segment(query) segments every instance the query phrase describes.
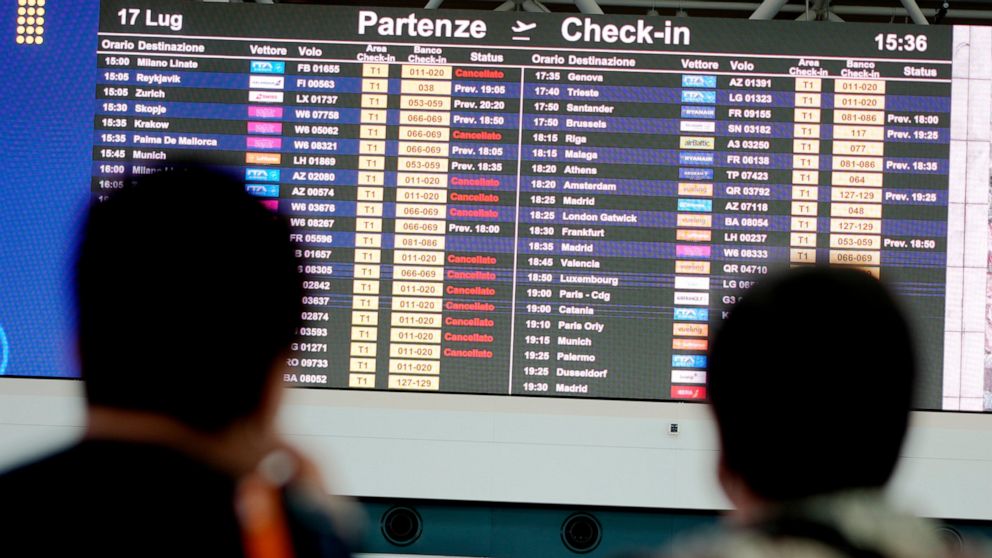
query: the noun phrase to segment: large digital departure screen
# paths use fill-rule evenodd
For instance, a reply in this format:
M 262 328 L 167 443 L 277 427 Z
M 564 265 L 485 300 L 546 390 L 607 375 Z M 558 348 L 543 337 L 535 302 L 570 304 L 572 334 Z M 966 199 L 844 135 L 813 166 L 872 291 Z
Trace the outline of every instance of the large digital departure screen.
M 289 220 L 306 279 L 304 324 L 287 363 L 286 381 L 294 386 L 484 394 L 659 400 L 704 400 L 708 342 L 725 309 L 745 287 L 779 266 L 821 264 L 858 267 L 881 278 L 898 293 L 910 311 L 924 361 L 922 408 L 983 409 L 986 390 L 982 360 L 984 323 L 963 299 L 977 287 L 978 313 L 984 312 L 988 202 L 989 57 L 977 52 L 970 28 L 742 21 L 685 18 L 243 5 L 156 1 L 102 1 L 96 43 L 91 192 L 98 199 L 138 176 L 194 155 L 243 176 L 246 189 Z M 26 33 L 17 44 L 41 49 L 46 36 Z M 971 60 L 955 55 L 958 43 L 971 43 Z

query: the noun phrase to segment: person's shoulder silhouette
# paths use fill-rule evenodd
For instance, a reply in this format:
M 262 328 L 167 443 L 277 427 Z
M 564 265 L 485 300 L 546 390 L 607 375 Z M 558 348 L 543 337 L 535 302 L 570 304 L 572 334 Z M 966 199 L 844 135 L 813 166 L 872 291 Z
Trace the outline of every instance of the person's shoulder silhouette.
M 298 556 L 345 556 L 348 552 L 335 530 L 317 475 L 307 460 L 284 443 L 273 425 L 283 389 L 278 365 L 299 326 L 303 289 L 287 222 L 248 194 L 239 179 L 208 167 L 189 164 L 144 177 L 91 207 L 83 229 L 75 267 L 78 350 L 87 406 L 86 430 L 80 443 L 0 476 L 0 553 L 4 556 L 55 555 L 135 556 L 241 556 L 262 549 L 280 549 Z
M 669 549 L 671 555 L 684 557 L 783 556 L 802 558 L 924 558 L 944 555 L 936 530 L 923 520 L 898 512 L 881 495 L 896 465 L 906 431 L 914 393 L 916 366 L 911 331 L 895 299 L 879 281 L 862 270 L 822 267 L 797 268 L 767 278 L 741 296 L 717 331 L 710 349 L 707 376 L 708 396 L 718 428 L 720 444 L 719 481 L 734 507 L 729 524 L 716 532 L 682 542 Z

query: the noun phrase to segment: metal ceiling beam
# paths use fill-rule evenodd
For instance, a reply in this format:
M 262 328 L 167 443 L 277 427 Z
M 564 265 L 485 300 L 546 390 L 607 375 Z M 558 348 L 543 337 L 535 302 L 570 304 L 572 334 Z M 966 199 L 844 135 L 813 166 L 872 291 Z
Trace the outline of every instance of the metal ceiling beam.
M 693 0 L 596 0 L 600 6 L 615 6 L 666 9 L 676 9 L 716 11 L 744 11 L 753 12 L 759 7 L 760 3 L 748 2 Z M 848 15 L 871 16 L 905 16 L 905 11 L 898 7 L 870 6 L 851 6 L 831 5 L 831 11 L 841 16 Z M 964 9 L 949 9 L 946 18 L 992 20 L 992 10 Z M 791 4 L 786 4 L 779 10 L 783 13 L 799 14 L 804 12 L 804 6 Z M 574 4 L 574 0 L 541 0 L 545 3 L 552 4 Z M 926 18 L 935 15 L 936 9 L 920 9 Z
M 600 6 L 608 6 L 672 8 L 701 9 L 715 11 L 753 11 L 759 7 L 760 3 L 756 2 L 744 2 L 717 0 L 712 1 L 708 0 L 596 0 Z M 574 0 L 542 0 L 546 3 L 559 4 L 574 4 Z M 795 6 L 796 10 L 791 10 L 789 5 L 782 10 L 795 12 L 802 11 L 802 6 Z
M 773 19 L 787 2 L 787 0 L 764 0 L 751 15 L 748 19 L 757 20 L 768 20 Z
M 916 0 L 900 0 L 913 22 L 919 25 L 929 25 L 928 21 L 917 4 Z
M 843 15 L 853 15 L 898 16 L 905 15 L 902 11 L 896 8 L 889 8 L 878 6 L 834 6 L 832 9 L 835 13 Z M 950 9 L 944 18 L 967 19 L 980 19 L 985 20 L 992 19 L 992 11 L 988 10 L 964 9 Z M 926 16 L 932 17 L 936 13 L 936 9 L 921 9 L 920 11 Z
M 539 2 L 535 0 L 525 0 L 520 4 L 524 11 L 531 12 L 547 13 L 551 11 Z
M 581 13 L 588 14 L 598 14 L 600 15 L 604 13 L 601 7 L 597 4 L 596 0 L 575 0 L 575 3 Z
M 818 21 L 841 22 L 846 21 L 836 14 L 831 11 L 826 12 L 824 19 L 818 20 L 815 19 L 815 15 L 812 11 L 808 12 L 804 12 L 799 14 L 795 19 L 797 21 Z M 806 18 L 809 16 L 813 16 L 808 19 Z
M 814 0 L 813 5 L 814 19 L 818 21 L 822 21 L 826 20 L 828 16 L 828 12 L 830 4 L 830 0 Z

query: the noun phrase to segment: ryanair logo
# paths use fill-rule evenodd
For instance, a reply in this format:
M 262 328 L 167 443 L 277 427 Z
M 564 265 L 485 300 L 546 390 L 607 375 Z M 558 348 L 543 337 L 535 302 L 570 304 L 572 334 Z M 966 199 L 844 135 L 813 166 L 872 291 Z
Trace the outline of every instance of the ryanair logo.
M 712 165 L 714 162 L 714 155 L 710 153 L 679 152 L 679 165 Z
M 683 106 L 681 109 L 681 117 L 688 119 L 714 119 L 716 115 L 715 107 L 703 106 Z

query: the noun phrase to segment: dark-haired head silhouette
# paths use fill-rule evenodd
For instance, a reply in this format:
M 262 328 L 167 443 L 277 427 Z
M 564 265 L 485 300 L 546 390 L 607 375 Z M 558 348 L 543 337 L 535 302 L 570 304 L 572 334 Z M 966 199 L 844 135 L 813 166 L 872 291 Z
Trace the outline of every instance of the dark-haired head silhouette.
M 204 556 L 255 556 L 273 549 L 282 555 L 343 557 L 349 554 L 338 529 L 346 523 L 328 499 L 320 470 L 281 436 L 275 421 L 283 390 L 279 362 L 291 342 L 301 315 L 303 286 L 286 222 L 246 193 L 242 182 L 221 172 L 186 163 L 158 174 L 143 176 L 90 208 L 76 264 L 79 350 L 87 400 L 85 433 L 78 443 L 0 475 L 2 544 L 16 554 L 25 548 L 38 555 L 178 556 L 194 548 Z M 50 511 L 52 503 L 38 494 L 58 494 L 58 513 L 70 519 L 54 537 L 38 519 Z
M 870 275 L 859 270 L 817 267 L 794 270 L 765 280 L 744 294 L 716 334 L 709 357 L 708 392 L 718 425 L 721 443 L 721 478 L 732 500 L 740 489 L 763 501 L 782 502 L 849 489 L 882 487 L 893 472 L 906 431 L 916 369 L 909 327 L 891 295 Z
M 201 431 L 218 431 L 257 411 L 274 379 L 274 364 L 289 344 L 300 317 L 302 288 L 287 224 L 244 191 L 243 184 L 229 175 L 202 167 L 188 166 L 139 178 L 134 185 L 112 194 L 107 201 L 94 205 L 86 222 L 76 268 L 79 351 L 89 405 L 162 414 Z

